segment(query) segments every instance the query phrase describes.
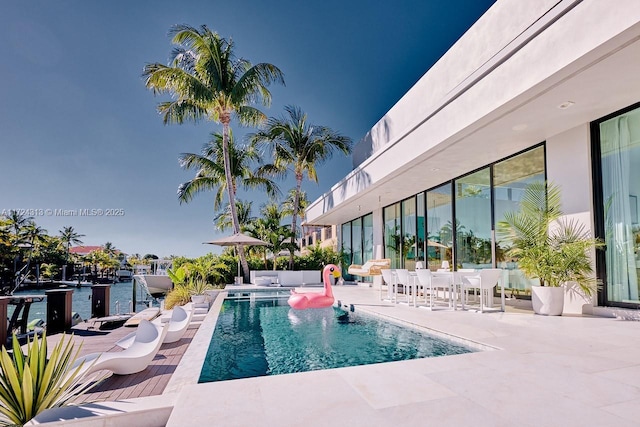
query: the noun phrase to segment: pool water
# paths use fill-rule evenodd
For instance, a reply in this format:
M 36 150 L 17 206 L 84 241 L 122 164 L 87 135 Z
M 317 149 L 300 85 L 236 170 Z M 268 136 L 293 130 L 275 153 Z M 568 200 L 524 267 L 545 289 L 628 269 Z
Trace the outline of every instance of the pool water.
M 282 374 L 430 357 L 468 353 L 475 350 L 421 332 L 416 329 L 403 327 L 365 314 L 344 311 L 336 307 L 322 309 L 294 310 L 289 307 L 285 299 L 252 300 L 228 300 L 223 304 L 199 380 L 200 383 L 260 376 Z

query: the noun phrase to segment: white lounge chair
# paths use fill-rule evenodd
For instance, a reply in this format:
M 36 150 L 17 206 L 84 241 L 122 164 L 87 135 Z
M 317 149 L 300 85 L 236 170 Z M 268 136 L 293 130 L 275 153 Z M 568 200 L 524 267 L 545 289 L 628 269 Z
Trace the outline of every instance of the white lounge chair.
M 71 368 L 71 373 L 84 362 L 79 372 L 83 376 L 102 370 L 108 370 L 118 375 L 127 375 L 143 371 L 151 362 L 157 353 L 168 331 L 168 323 L 158 326 L 148 321 L 143 319 L 138 326 L 133 343 L 127 348 L 120 352 L 104 352 L 92 353 L 78 358 Z
M 363 265 L 353 264 L 348 267 L 348 274 L 353 275 L 364 277 L 380 275 L 381 273 L 381 269 L 387 269 L 390 267 L 391 259 L 373 259 L 366 262 Z
M 187 310 L 181 306 L 175 306 L 172 311 L 172 314 L 168 324 L 167 332 L 162 344 L 172 343 L 176 342 L 182 338 L 188 328 L 192 318 L 193 310 Z M 115 344 L 120 347 L 125 349 L 131 346 L 134 341 L 137 332 L 135 331 L 118 340 Z M 160 317 L 151 322 L 158 326 L 162 323 Z

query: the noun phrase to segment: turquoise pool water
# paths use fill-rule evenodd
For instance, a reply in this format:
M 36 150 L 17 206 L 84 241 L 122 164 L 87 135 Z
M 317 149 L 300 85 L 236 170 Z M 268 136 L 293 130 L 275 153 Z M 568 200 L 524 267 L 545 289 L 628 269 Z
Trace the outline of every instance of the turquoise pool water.
M 226 300 L 222 307 L 200 377 L 199 382 L 207 382 L 326 369 L 359 365 L 467 353 L 475 350 L 422 333 L 415 329 L 402 327 L 364 314 L 347 312 L 338 308 L 314 309 L 300 311 L 290 309 L 285 298 L 248 300 Z

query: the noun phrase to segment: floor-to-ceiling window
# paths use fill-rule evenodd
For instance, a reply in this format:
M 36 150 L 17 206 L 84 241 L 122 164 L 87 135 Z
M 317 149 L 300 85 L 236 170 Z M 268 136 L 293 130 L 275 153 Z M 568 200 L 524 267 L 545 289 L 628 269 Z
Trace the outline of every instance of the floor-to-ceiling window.
M 373 222 L 373 214 L 369 214 L 362 217 L 362 223 L 363 231 L 362 229 L 363 253 L 363 259 L 365 262 L 374 258 L 374 252 L 373 239 L 374 235 Z
M 520 203 L 525 187 L 532 182 L 545 181 L 545 154 L 543 145 L 536 148 L 497 163 L 493 167 L 494 209 L 494 226 L 498 229 L 498 223 L 504 219 L 505 213 L 519 211 Z M 526 278 L 518 268 L 517 257 L 507 255 L 509 248 L 501 242 L 499 232 L 496 236 L 495 256 L 497 267 L 507 270 L 505 287 L 510 295 L 529 295 L 532 281 Z
M 350 223 L 352 224 L 351 231 L 351 237 L 352 259 L 352 264 L 363 264 L 362 243 L 362 218 L 357 218 Z
M 403 200 L 383 208 L 383 252 L 385 257 L 391 259 L 391 267 L 414 269 L 416 261 L 422 261 L 425 267 L 434 270 L 443 266 L 446 261 L 452 269 L 469 268 L 488 268 L 495 265 L 508 271 L 508 283 L 504 284 L 513 291 L 511 295 L 528 295 L 529 283 L 517 269 L 517 259 L 506 256 L 507 249 L 496 240 L 495 228 L 506 212 L 518 210 L 523 189 L 530 182 L 545 179 L 545 157 L 544 144 L 531 149 Z M 348 236 L 349 260 L 361 259 L 363 263 L 373 257 L 373 213 L 343 225 L 343 236 Z M 343 251 L 348 249 L 343 243 Z
M 460 178 L 454 181 L 455 197 L 455 217 L 456 249 L 454 261 L 457 269 L 464 268 L 487 268 L 492 266 L 492 237 L 490 167 L 478 171 Z
M 640 251 L 640 222 L 638 218 L 638 196 L 640 192 L 640 104 L 632 108 L 594 123 L 592 130 L 594 138 L 594 182 L 596 182 L 596 231 L 606 244 L 604 254 L 600 255 L 598 266 L 598 274 L 605 284 L 603 289 L 605 293 L 600 295 L 599 303 L 635 307 L 640 303 L 639 293 Z
M 415 265 L 417 252 L 416 246 L 417 242 L 416 223 L 416 197 L 412 197 L 402 202 L 402 219 L 401 223 L 402 233 L 402 245 L 401 243 L 402 253 L 403 267 L 411 270 L 415 269 Z
M 346 278 L 346 273 L 348 269 L 348 266 L 352 264 L 352 258 L 351 233 L 351 222 L 347 222 L 349 223 L 342 224 L 341 231 L 341 236 L 340 236 L 343 261 L 342 260 L 343 265 L 341 266 Z
M 385 257 L 391 259 L 391 268 L 402 268 L 401 257 L 401 245 L 402 241 L 401 228 L 400 224 L 401 220 L 400 203 L 396 203 L 392 205 L 385 207 L 383 212 L 384 222 L 384 235 Z
M 451 183 L 448 183 L 426 192 L 427 243 L 427 263 L 424 268 L 435 270 L 441 267 L 443 261 L 447 261 L 451 267 L 452 263 L 453 233 L 452 210 L 452 196 Z
M 369 214 L 341 225 L 341 248 L 344 254 L 342 267 L 343 271 L 343 276 L 348 280 L 355 279 L 347 273 L 349 265 L 354 264 L 362 264 L 373 258 L 373 214 Z
M 417 241 L 416 249 L 417 253 L 416 258 L 416 262 L 422 262 L 424 268 L 426 267 L 425 260 L 425 235 L 426 231 L 425 212 L 425 193 L 420 193 L 416 196 L 417 214 L 417 233 L 416 237 Z

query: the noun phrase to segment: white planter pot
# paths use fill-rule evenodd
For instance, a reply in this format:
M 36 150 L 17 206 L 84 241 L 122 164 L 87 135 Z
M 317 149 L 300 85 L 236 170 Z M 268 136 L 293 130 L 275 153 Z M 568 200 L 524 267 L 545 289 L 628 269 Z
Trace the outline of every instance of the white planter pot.
M 192 303 L 196 304 L 200 304 L 205 303 L 206 299 L 206 295 L 192 295 L 191 298 Z
M 552 287 L 532 286 L 532 303 L 533 309 L 536 314 L 554 316 L 562 315 L 564 302 L 564 287 Z

